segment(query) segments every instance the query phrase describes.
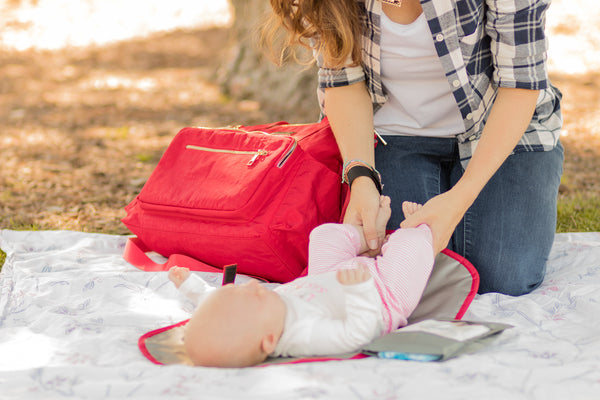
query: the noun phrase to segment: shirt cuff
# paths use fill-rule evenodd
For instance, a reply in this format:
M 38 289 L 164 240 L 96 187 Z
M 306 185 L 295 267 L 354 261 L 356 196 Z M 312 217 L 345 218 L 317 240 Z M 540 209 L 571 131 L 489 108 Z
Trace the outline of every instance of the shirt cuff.
M 197 305 L 199 304 L 201 300 L 213 290 L 216 289 L 211 286 L 203 279 L 195 274 L 190 274 L 190 276 L 180 285 L 179 290 L 181 294 L 182 294 L 191 300 Z
M 320 68 L 318 75 L 319 88 L 325 89 L 326 88 L 330 88 L 348 86 L 365 80 L 365 76 L 363 68 L 360 65 L 355 67 L 346 67 L 339 69 Z

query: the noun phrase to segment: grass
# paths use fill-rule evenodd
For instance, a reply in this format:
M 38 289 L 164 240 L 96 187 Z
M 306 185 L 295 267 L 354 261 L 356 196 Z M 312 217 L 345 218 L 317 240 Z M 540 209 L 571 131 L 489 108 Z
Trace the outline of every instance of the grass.
M 8 227 L 1 227 L 0 225 L 0 229 L 23 230 L 39 230 L 39 227 L 35 225 L 29 224 L 22 224 L 15 222 L 11 220 L 12 221 L 9 221 Z M 4 252 L 0 249 L 0 271 L 1 271 L 6 259 L 6 253 Z
M 580 194 L 576 194 L 568 197 L 559 198 L 558 205 L 558 209 L 557 232 L 596 232 L 600 231 L 600 198 L 588 195 Z

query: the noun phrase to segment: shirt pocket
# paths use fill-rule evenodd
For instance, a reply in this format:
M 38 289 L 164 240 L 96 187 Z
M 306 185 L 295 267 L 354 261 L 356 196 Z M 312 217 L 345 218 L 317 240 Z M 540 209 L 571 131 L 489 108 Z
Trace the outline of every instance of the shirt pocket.
M 481 31 L 481 27 L 483 24 L 483 2 L 480 0 L 457 0 L 455 7 L 455 14 L 457 22 L 457 33 L 460 41 L 468 43 L 469 41 L 473 41 L 473 37 L 476 33 Z
M 457 32 L 460 49 L 469 74 L 478 74 L 487 70 L 491 62 L 489 48 L 489 38 L 485 38 L 483 2 L 475 0 L 457 0 L 455 10 L 457 26 Z

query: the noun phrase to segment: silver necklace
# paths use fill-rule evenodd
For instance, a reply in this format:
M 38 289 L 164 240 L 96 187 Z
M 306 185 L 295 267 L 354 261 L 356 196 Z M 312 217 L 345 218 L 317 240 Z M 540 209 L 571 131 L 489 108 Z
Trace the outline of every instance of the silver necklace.
M 386 3 L 397 7 L 401 7 L 402 5 L 402 0 L 380 0 L 384 3 Z

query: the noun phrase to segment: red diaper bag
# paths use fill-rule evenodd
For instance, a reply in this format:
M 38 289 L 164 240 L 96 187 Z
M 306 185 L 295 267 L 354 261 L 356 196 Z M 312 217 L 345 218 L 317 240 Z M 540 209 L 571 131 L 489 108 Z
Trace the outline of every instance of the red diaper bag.
M 155 251 L 166 257 L 178 254 L 187 256 L 216 267 L 237 263 L 239 273 L 263 277 L 274 282 L 287 282 L 299 276 L 307 265 L 308 241 L 310 231 L 318 225 L 328 222 L 340 222 L 344 193 L 341 182 L 342 159 L 327 119 L 315 124 L 293 125 L 282 122 L 264 125 L 233 128 L 184 128 L 176 135 L 138 196 L 126 208 L 127 215 L 122 221 L 137 237 L 144 250 Z

